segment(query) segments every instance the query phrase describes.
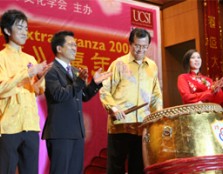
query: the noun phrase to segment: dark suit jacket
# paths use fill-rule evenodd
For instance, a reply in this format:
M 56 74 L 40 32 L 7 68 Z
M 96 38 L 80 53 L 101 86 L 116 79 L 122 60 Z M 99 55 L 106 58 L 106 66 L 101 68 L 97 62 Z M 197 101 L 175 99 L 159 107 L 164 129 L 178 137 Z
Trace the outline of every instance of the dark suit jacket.
M 90 84 L 86 86 L 86 84 L 83 80 L 76 76 L 77 69 L 73 68 L 72 69 L 74 77 L 72 78 L 68 75 L 66 71 L 59 62 L 55 60 L 53 65 L 47 74 L 45 78 L 46 82 L 46 87 L 45 94 L 47 102 L 48 114 L 47 119 L 44 126 L 42 137 L 44 139 L 76 139 L 85 137 L 85 132 L 83 120 L 82 105 L 82 100 L 87 101 L 96 94 L 102 85 L 98 85 L 92 80 Z

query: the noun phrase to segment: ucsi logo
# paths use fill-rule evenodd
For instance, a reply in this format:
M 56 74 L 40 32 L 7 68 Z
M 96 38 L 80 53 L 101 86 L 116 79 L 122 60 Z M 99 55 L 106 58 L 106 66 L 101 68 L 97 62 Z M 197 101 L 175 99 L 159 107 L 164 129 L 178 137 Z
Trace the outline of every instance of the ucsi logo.
M 152 12 L 141 10 L 133 8 L 131 8 L 131 21 L 132 25 L 135 25 L 140 27 L 153 28 L 153 16 Z

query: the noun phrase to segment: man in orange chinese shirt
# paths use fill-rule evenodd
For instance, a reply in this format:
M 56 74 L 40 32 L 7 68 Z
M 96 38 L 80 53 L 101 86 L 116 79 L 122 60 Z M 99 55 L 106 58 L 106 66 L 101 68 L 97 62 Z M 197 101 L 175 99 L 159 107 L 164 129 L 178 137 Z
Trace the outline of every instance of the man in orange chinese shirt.
M 162 96 L 158 79 L 158 69 L 154 61 L 145 56 L 151 41 L 151 37 L 148 31 L 139 28 L 135 28 L 131 32 L 129 37 L 130 51 L 129 53 L 116 59 L 110 66 L 108 71 L 113 73 L 111 77 L 103 82 L 103 86 L 100 91 L 100 98 L 104 106 L 108 111 L 108 169 L 108 174 L 125 174 L 125 161 L 128 160 L 128 174 L 143 174 L 143 168 L 144 170 L 142 155 L 142 132 L 138 127 L 142 122 L 144 118 L 152 112 L 162 109 Z M 146 106 L 126 115 L 124 111 L 134 106 L 143 104 L 148 103 Z
M 40 131 L 39 122 L 39 118 L 37 109 L 36 98 L 35 96 L 44 93 L 44 76 L 50 67 L 46 62 L 38 64 L 37 63 L 34 57 L 23 52 L 21 48 L 25 43 L 27 39 L 28 30 L 27 17 L 21 11 L 15 10 L 8 10 L 2 15 L 1 22 L 1 29 L 5 39 L 6 45 L 4 49 L 0 51 L 0 174 L 11 174 L 16 172 L 16 166 L 18 166 L 19 174 L 38 174 L 39 137 L 38 132 Z

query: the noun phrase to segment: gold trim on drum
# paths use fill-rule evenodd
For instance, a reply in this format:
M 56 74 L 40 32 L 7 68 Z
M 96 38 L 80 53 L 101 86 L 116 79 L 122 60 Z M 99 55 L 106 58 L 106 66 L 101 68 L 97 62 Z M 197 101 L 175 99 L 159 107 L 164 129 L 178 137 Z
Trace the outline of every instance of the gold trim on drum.
M 182 115 L 200 113 L 207 112 L 211 112 L 222 113 L 223 111 L 222 107 L 218 104 L 212 103 L 201 103 L 197 104 L 191 104 L 181 105 L 173 107 L 171 107 L 164 109 L 160 111 L 155 112 L 151 114 L 146 117 L 145 118 L 141 126 L 143 126 L 148 123 L 156 122 L 158 120 L 163 118 L 164 117 L 171 118 Z

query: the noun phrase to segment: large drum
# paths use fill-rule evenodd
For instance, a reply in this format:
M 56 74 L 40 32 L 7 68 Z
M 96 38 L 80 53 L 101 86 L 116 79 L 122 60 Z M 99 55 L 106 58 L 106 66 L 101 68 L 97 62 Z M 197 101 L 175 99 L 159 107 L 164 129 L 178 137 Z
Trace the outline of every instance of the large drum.
M 223 167 L 223 111 L 220 105 L 212 103 L 203 103 L 201 104 L 192 104 L 176 106 L 176 107 L 167 108 L 149 115 L 144 120 L 142 124 L 143 130 L 143 154 L 145 169 L 146 174 L 172 173 L 222 173 Z

